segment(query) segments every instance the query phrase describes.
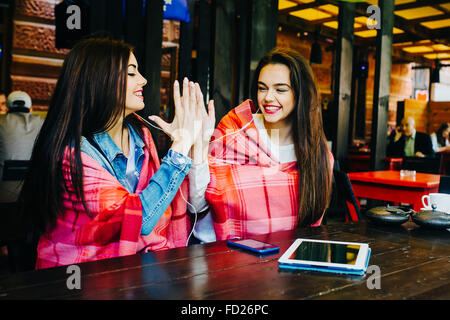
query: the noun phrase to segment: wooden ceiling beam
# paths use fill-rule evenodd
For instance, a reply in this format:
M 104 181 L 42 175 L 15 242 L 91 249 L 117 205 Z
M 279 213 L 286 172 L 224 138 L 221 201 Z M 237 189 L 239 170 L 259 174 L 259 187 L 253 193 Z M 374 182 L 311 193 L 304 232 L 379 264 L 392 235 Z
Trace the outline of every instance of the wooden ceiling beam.
M 450 13 L 450 10 L 448 10 L 445 8 L 438 5 L 432 5 L 432 7 L 434 7 L 436 9 L 443 11 L 448 14 Z M 448 2 L 449 3 L 450 5 L 450 2 Z
M 435 21 L 439 20 L 446 19 L 450 18 L 450 13 L 446 12 L 446 13 L 438 15 L 426 17 L 414 19 L 407 20 L 410 21 L 412 23 L 418 23 Z
M 429 29 L 419 24 L 412 23 L 408 20 L 397 16 L 395 18 L 395 27 L 396 27 L 408 33 L 416 36 L 424 40 L 428 40 L 426 39 L 433 40 L 438 38 L 441 36 L 437 36 L 437 33 L 432 31 Z M 447 36 L 447 40 L 445 39 L 446 38 L 440 39 L 446 43 L 443 44 L 449 44 L 448 37 Z
M 429 60 L 422 56 L 417 55 L 413 55 L 398 48 L 392 47 L 392 52 L 393 62 L 400 63 L 400 62 L 409 63 L 413 62 L 421 65 L 430 67 L 433 65 L 433 61 Z
M 427 52 L 422 52 L 418 53 L 420 52 L 415 53 L 411 52 L 407 52 L 412 56 L 422 56 L 426 54 L 435 54 L 450 53 L 450 50 L 437 50 L 433 51 Z
M 322 19 L 314 20 L 315 21 L 310 21 L 311 24 L 317 25 L 329 22 L 336 21 L 337 21 L 337 16 L 335 16 L 331 17 Z
M 418 8 L 426 6 L 437 6 L 437 5 L 449 3 L 449 1 L 447 0 L 417 0 L 417 1 L 409 3 L 401 4 L 395 6 L 395 11 L 401 10 L 412 9 Z
M 403 48 L 419 46 L 431 46 L 437 44 L 431 41 L 429 42 L 425 42 L 417 41 L 416 42 L 406 43 L 399 45 L 395 45 L 396 48 Z
M 425 22 L 429 22 L 438 20 L 449 19 L 450 17 L 450 13 L 445 13 L 440 15 L 425 17 L 416 19 L 406 20 L 412 23 L 416 23 L 414 24 Z M 332 17 L 310 21 L 308 21 L 312 24 L 322 24 L 327 22 L 336 21 L 337 21 L 337 15 Z M 319 10 L 326 13 L 330 13 L 328 12 L 323 10 Z
M 398 43 L 410 41 L 431 40 L 437 44 L 450 45 L 448 34 L 450 34 L 450 28 L 445 28 L 433 30 L 425 27 L 416 22 L 423 21 L 433 21 L 432 17 L 412 20 L 405 19 L 396 15 L 394 23 L 395 27 L 404 31 L 405 33 L 393 35 L 393 42 Z M 332 37 L 336 38 L 337 30 L 323 25 L 324 22 L 335 21 L 337 17 L 332 17 L 313 21 L 309 21 L 290 15 L 289 12 L 315 7 L 327 4 L 331 4 L 339 6 L 339 0 L 317 0 L 316 2 L 300 5 L 279 11 L 279 22 L 286 24 L 301 31 L 314 32 L 319 32 L 326 35 L 323 37 Z M 417 7 L 427 5 L 437 5 L 447 3 L 450 1 L 430 0 L 419 0 L 413 3 L 399 5 L 394 8 L 397 10 L 412 8 L 414 3 Z M 358 3 L 356 6 L 356 14 L 360 16 L 367 16 L 367 7 L 371 5 L 367 3 Z M 376 38 L 363 38 L 356 36 L 355 40 L 364 45 L 375 45 Z M 438 20 L 447 17 L 447 11 L 445 15 L 433 16 Z M 359 28 L 354 31 L 368 30 L 365 28 Z
M 394 27 L 398 28 L 404 31 L 411 36 L 412 40 L 417 37 L 417 40 L 421 40 L 429 39 L 433 40 L 436 39 L 435 34 L 425 27 L 419 24 L 414 24 L 409 20 L 403 18 L 397 15 L 396 14 L 394 22 Z M 357 14 L 367 16 L 367 8 L 371 5 L 367 3 L 362 3 L 357 6 L 356 10 Z M 427 5 L 449 3 L 449 0 L 444 1 L 438 0 L 419 0 L 414 3 L 420 3 L 422 7 L 424 3 L 429 4 Z M 448 36 L 440 39 L 441 43 L 445 44 L 449 43 Z M 395 11 L 405 7 L 407 4 L 395 6 Z M 332 3 L 338 2 L 335 0 L 326 0 Z
M 324 38 L 331 38 L 335 40 L 337 36 L 337 32 L 335 29 L 331 28 L 321 25 L 316 25 L 312 24 L 305 20 L 288 14 L 278 15 L 278 23 L 295 29 L 301 32 L 316 33 Z
M 288 14 L 291 12 L 307 9 L 314 8 L 322 5 L 327 4 L 327 1 L 321 0 L 317 0 L 317 1 L 310 3 L 295 5 L 297 6 L 287 8 L 280 10 L 279 9 L 279 14 Z
M 429 40 L 433 42 L 433 44 L 441 44 L 449 46 L 448 45 L 448 39 L 447 39 L 439 34 L 436 34 L 436 36 L 433 36 L 433 39 L 425 39 L 418 37 L 418 36 L 405 33 L 401 33 L 403 34 L 394 34 L 393 37 L 393 44 L 397 44 L 409 42 L 416 42 L 425 40 Z M 356 37 L 360 39 L 361 43 L 367 46 L 371 46 L 375 45 L 376 37 L 368 38 L 364 38 Z
M 306 21 L 300 18 L 287 15 L 282 15 L 284 16 L 279 16 L 279 23 L 281 26 L 291 30 L 294 32 L 308 32 L 310 36 L 316 32 L 320 32 L 319 37 L 323 40 L 328 39 L 326 38 L 336 39 L 337 31 L 331 28 L 325 27 L 318 27 L 310 24 Z M 414 62 L 426 66 L 431 66 L 433 62 L 419 55 L 412 55 L 400 49 L 402 48 L 393 47 L 392 52 L 393 57 L 393 61 L 397 63 L 405 63 Z M 355 37 L 355 46 L 366 47 L 375 46 L 375 38 L 370 39 Z

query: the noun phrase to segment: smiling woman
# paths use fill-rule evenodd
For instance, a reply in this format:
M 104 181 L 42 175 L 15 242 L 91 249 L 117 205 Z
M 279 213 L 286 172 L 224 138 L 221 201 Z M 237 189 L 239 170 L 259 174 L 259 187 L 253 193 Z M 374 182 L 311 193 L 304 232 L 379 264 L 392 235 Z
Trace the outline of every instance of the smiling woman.
M 215 131 L 209 151 L 209 165 L 210 177 L 205 177 L 200 174 L 193 180 L 197 181 L 197 189 L 190 192 L 191 202 L 198 210 L 206 213 L 196 226 L 194 234 L 199 240 L 204 242 L 235 237 L 245 237 L 308 226 L 318 226 L 328 205 L 331 189 L 333 157 L 329 149 L 323 132 L 321 110 L 312 72 L 307 61 L 296 52 L 283 49 L 274 49 L 261 59 L 255 71 L 255 76 L 252 86 L 252 100 L 247 100 L 227 114 L 220 122 Z M 253 100 L 258 104 L 256 109 Z
M 285 65 L 281 64 L 269 64 L 261 69 L 260 75 L 258 81 L 258 87 L 257 100 L 264 117 L 264 125 L 269 135 L 276 130 L 284 136 L 280 138 L 280 145 L 288 145 L 293 143 L 291 129 L 293 124 L 291 114 L 295 107 L 295 100 L 293 88 L 291 87 L 290 74 L 289 68 Z
M 165 127 L 168 134 L 172 133 L 173 143 L 168 153 L 160 162 L 149 128 L 134 112 L 143 109 L 145 105 L 142 90 L 148 81 L 138 72 L 138 63 L 133 53 L 133 48 L 124 42 L 104 39 L 92 39 L 79 42 L 67 55 L 51 101 L 47 117 L 33 149 L 29 173 L 24 183 L 19 202 L 23 226 L 38 231 L 41 235 L 37 248 L 37 269 L 133 254 L 143 251 L 166 249 L 185 245 L 190 228 L 182 193 L 187 194 L 187 186 L 184 179 L 192 163 L 188 153 L 201 132 L 193 126 L 207 117 L 199 88 L 187 80 L 183 84 L 183 99 L 180 95 L 180 86 L 176 82 L 174 88 L 175 114 L 174 121 Z M 175 135 L 175 131 L 182 131 L 184 135 Z
M 143 87 L 147 84 L 147 80 L 139 73 L 138 68 L 138 64 L 135 56 L 131 51 L 128 66 L 127 88 L 126 107 L 126 115 L 130 114 L 133 112 L 141 110 L 145 106 L 144 102 L 143 91 Z

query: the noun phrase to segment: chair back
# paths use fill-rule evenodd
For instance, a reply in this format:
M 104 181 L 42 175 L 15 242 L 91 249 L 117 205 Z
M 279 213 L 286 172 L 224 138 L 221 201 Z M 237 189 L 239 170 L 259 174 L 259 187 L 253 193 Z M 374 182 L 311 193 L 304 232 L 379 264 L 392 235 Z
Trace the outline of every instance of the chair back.
M 20 181 L 25 179 L 30 164 L 30 160 L 5 160 L 4 163 L 3 173 L 2 180 L 5 181 Z
M 441 155 L 437 154 L 433 157 L 423 157 L 425 158 L 417 157 L 404 157 L 402 164 L 402 169 L 407 170 L 415 170 L 416 172 L 434 174 L 439 174 L 440 172 L 441 159 Z
M 8 254 L 10 269 L 12 273 L 22 272 L 34 270 L 36 265 L 37 257 L 37 248 L 40 237 L 40 233 L 33 231 L 30 231 L 21 233 L 12 239 L 7 242 Z
M 440 182 L 438 191 L 439 193 L 443 193 L 450 194 L 450 176 L 441 176 L 440 178 Z
M 18 207 L 16 203 L 0 203 L 0 212 L 2 213 L 0 216 L 0 245 L 6 245 L 8 252 L 8 259 L 10 271 L 12 273 L 34 270 L 37 258 L 37 247 L 40 236 L 39 232 L 30 227 L 25 227 L 18 215 Z
M 352 186 L 347 174 L 343 171 L 335 169 L 333 171 L 333 190 L 331 203 L 327 213 L 336 214 L 336 213 L 344 216 L 345 221 L 356 221 L 361 220 L 361 215 L 359 205 L 354 194 Z
M 17 220 L 17 207 L 15 203 L 10 203 L 6 204 L 3 204 L 5 210 L 1 210 L 5 213 L 2 218 L 2 221 L 7 229 L 3 233 L 2 231 L 0 236 L 7 245 L 10 270 L 13 273 L 34 270 L 37 257 L 37 245 L 40 237 L 39 233 L 32 231 L 25 231 Z M 3 174 L 1 178 L 4 181 L 21 181 L 25 179 L 29 168 L 30 162 L 29 160 L 4 160 Z

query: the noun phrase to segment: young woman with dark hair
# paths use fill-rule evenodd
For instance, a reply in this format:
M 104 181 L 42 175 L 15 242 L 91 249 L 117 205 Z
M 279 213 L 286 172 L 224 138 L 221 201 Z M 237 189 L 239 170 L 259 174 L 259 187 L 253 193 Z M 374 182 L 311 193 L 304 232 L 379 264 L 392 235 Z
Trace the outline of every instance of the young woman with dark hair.
M 190 228 L 190 222 L 186 215 L 186 204 L 182 197 L 188 197 L 187 185 L 184 179 L 193 161 L 188 155 L 193 144 L 201 132 L 201 120 L 207 117 L 199 88 L 185 79 L 182 98 L 178 81 L 174 85 L 175 118 L 171 124 L 166 123 L 165 130 L 173 140 L 170 150 L 160 163 L 150 131 L 146 123 L 134 113 L 144 108 L 143 88 L 148 81 L 138 72 L 138 65 L 131 46 L 121 41 L 102 39 L 89 39 L 77 43 L 66 58 L 51 101 L 47 117 L 33 149 L 30 169 L 23 186 L 19 202 L 24 223 L 41 233 L 37 249 L 37 269 L 133 254 L 143 251 L 158 250 L 185 245 Z
M 431 134 L 430 137 L 432 142 L 433 148 L 435 152 L 441 152 L 445 151 L 450 150 L 450 127 L 449 123 L 442 123 L 441 125 L 436 132 Z
M 197 210 L 205 212 L 194 229 L 194 234 L 200 241 L 205 242 L 236 237 L 244 237 L 307 226 L 318 226 L 329 203 L 332 179 L 333 157 L 329 150 L 322 126 L 321 107 L 312 72 L 307 61 L 296 52 L 284 49 L 276 48 L 263 57 L 255 70 L 252 88 L 252 100 L 248 100 L 232 110 L 221 120 L 215 131 L 209 150 L 209 177 L 197 175 L 197 190 L 191 190 L 190 198 Z

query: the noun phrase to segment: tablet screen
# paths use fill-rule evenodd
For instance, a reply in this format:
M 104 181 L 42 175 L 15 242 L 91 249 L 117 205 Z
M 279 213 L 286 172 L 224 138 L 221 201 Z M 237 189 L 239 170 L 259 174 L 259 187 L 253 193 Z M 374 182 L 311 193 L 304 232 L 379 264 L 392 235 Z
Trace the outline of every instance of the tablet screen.
M 330 243 L 312 242 L 306 241 L 302 241 L 301 243 L 289 258 L 295 260 L 315 261 L 322 262 L 335 263 L 351 265 L 355 265 L 358 254 L 360 249 L 360 245 L 354 245 Z

